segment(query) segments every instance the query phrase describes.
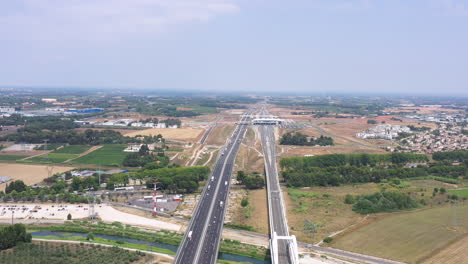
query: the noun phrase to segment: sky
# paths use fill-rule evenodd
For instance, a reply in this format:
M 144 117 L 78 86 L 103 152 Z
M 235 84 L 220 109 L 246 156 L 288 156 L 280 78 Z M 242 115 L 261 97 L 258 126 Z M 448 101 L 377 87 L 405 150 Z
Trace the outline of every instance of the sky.
M 292 95 L 307 93 L 373 93 L 468 94 L 468 0 L 0 0 L 0 86 L 128 88 L 175 90 L 242 92 L 286 92 Z

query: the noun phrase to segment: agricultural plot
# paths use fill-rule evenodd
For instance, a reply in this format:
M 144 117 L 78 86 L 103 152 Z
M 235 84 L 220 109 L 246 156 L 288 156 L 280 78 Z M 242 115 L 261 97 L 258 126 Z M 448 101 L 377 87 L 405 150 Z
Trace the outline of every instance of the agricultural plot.
M 52 150 L 56 149 L 64 144 L 62 143 L 49 143 L 51 144 L 47 144 L 47 147 L 45 144 L 38 146 L 35 148 L 33 149 L 36 150 Z
M 53 151 L 53 153 L 68 154 L 80 154 L 90 149 L 91 148 L 90 146 L 82 145 L 70 145 Z
M 29 159 L 23 160 L 20 162 L 42 163 L 61 163 L 67 160 L 72 159 L 77 157 L 79 155 L 69 154 L 62 154 L 48 153 L 50 154 L 45 154 L 40 156 L 36 156 Z
M 22 159 L 27 157 L 29 156 L 19 155 L 0 155 L 0 161 L 14 161 Z
M 439 251 L 465 235 L 468 227 L 468 204 L 462 204 L 457 206 L 447 206 L 411 212 L 400 213 L 391 215 L 341 235 L 332 243 L 332 247 L 360 253 L 367 254 L 410 263 L 418 263 L 428 257 L 433 252 Z
M 0 165 L 1 176 L 7 176 L 14 180 L 22 180 L 25 184 L 30 185 L 36 184 L 42 182 L 42 180 L 48 177 L 50 171 L 50 175 L 57 173 L 61 173 L 72 169 L 72 167 L 59 166 L 55 166 L 51 167 L 44 165 L 18 164 L 7 164 L 5 163 Z M 0 190 L 4 189 L 6 184 L 0 184 Z
M 193 142 L 197 140 L 202 132 L 204 131 L 203 129 L 181 128 L 151 128 L 153 129 L 148 129 L 127 133 L 126 132 L 125 136 L 133 137 L 141 135 L 142 136 L 155 136 L 160 134 L 166 139 L 168 139 Z
M 151 261 L 153 258 L 152 256 L 132 251 L 128 251 L 117 247 L 107 247 L 91 245 L 62 243 L 56 243 L 42 242 L 27 243 L 21 244 L 8 251 L 5 250 L 0 252 L 0 263 L 48 263 L 52 264 L 59 263 L 68 263 L 72 264 L 85 263 L 107 263 L 112 259 L 112 263 L 118 264 L 121 263 L 142 263 L 141 260 Z
M 211 114 L 216 113 L 218 112 L 216 108 L 214 107 L 198 106 L 194 105 L 196 106 L 187 106 L 177 107 L 178 110 L 188 110 L 201 114 Z
M 106 145 L 101 148 L 89 153 L 89 154 L 80 157 L 72 161 L 72 163 L 87 164 L 105 165 L 110 166 L 120 166 L 125 158 L 128 154 L 128 153 L 122 151 L 128 146 L 124 145 Z
M 449 190 L 449 192 L 463 198 L 468 198 L 468 189 L 462 189 L 458 190 Z

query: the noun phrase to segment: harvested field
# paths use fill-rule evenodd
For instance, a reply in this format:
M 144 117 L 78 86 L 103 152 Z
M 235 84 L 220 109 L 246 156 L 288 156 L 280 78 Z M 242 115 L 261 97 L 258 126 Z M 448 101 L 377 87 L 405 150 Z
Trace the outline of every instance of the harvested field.
M 1 176 L 8 176 L 15 180 L 21 180 L 25 182 L 25 184 L 30 185 L 36 184 L 42 182 L 42 180 L 48 177 L 48 169 L 47 171 L 48 166 L 42 165 L 37 165 L 15 164 L 0 164 Z M 73 169 L 73 167 L 58 166 L 49 167 L 51 170 L 51 174 L 59 173 L 67 171 Z M 6 184 L 0 184 L 0 190 L 4 190 Z
M 372 223 L 363 225 L 350 231 L 338 236 L 331 246 L 342 249 L 411 263 L 417 263 L 429 256 L 433 252 L 442 250 L 453 242 L 466 236 L 468 228 L 468 206 L 466 203 L 455 207 L 447 206 L 408 212 L 396 213 L 383 218 Z
M 150 136 L 155 136 L 161 134 L 164 138 L 169 139 L 185 141 L 193 142 L 198 140 L 204 130 L 203 129 L 181 128 L 154 128 L 150 129 L 147 129 L 134 132 L 127 133 L 124 135 L 132 137 L 140 135 L 147 136 L 152 135 Z
M 414 112 L 414 111 L 419 114 L 427 114 L 435 112 L 460 112 L 460 110 L 447 108 L 439 107 L 395 107 L 393 108 L 388 108 L 384 110 L 387 112 Z
M 107 128 L 77 128 L 73 130 L 80 132 L 81 133 L 82 133 L 89 129 L 94 130 L 100 131 L 105 130 L 112 130 L 121 133 L 122 135 L 126 135 L 124 134 L 128 133 L 141 131 L 143 130 L 133 129 L 125 129 Z M 106 119 L 104 119 L 100 121 L 104 121 Z
M 465 235 L 464 237 L 456 241 L 452 244 L 436 252 L 430 257 L 426 260 L 421 263 L 428 264 L 437 264 L 441 263 L 448 264 L 456 264 L 465 263 L 468 258 L 468 235 Z

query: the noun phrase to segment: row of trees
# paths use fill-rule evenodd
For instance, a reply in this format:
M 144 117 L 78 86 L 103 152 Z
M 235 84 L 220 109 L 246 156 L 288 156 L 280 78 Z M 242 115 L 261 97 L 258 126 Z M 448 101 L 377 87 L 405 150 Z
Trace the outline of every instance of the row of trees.
M 260 173 L 256 172 L 252 174 L 247 174 L 243 171 L 239 171 L 238 170 L 236 179 L 248 189 L 259 189 L 263 188 L 265 184 L 265 180 L 263 176 Z
M 457 161 L 461 162 L 468 163 L 468 150 L 455 150 L 457 151 L 441 152 L 437 152 L 433 154 L 433 159 L 439 161 Z
M 209 167 L 201 166 L 193 166 L 191 167 L 185 167 L 163 168 L 151 170 L 146 170 L 139 172 L 137 177 L 145 179 L 148 187 L 152 187 L 154 182 L 158 182 L 158 187 L 164 190 L 168 190 L 170 192 L 181 192 L 192 193 L 197 191 L 199 187 L 199 181 L 205 180 L 210 171 Z
M 284 134 L 280 140 L 280 144 L 283 145 L 291 145 L 310 146 L 314 146 L 318 145 L 321 146 L 334 145 L 334 142 L 332 138 L 321 135 L 321 136 L 316 138 L 312 137 L 308 138 L 309 137 L 299 132 L 293 133 L 294 132 L 289 132 L 285 134 Z
M 308 168 L 307 171 L 297 170 L 288 170 L 281 172 L 288 185 L 294 187 L 321 186 L 337 186 L 342 184 L 375 182 L 377 183 L 385 179 L 390 179 L 396 177 L 402 179 L 419 177 L 423 177 L 431 175 L 454 178 L 463 177 L 468 178 L 468 168 L 464 166 L 438 166 L 428 167 L 406 168 L 396 166 L 390 167 L 361 167 L 346 165 L 345 166 L 325 167 L 316 167 Z
M 366 166 L 375 166 L 381 164 L 403 164 L 411 162 L 424 162 L 428 161 L 427 156 L 422 154 L 405 153 L 373 154 L 365 154 L 334 154 L 306 157 L 293 157 L 281 159 L 280 164 L 282 169 L 297 171 L 307 171 L 311 168 L 316 167 L 322 167 L 341 166 L 350 165 L 359 167 Z
M 32 238 L 31 234 L 27 233 L 26 230 L 25 226 L 22 224 L 13 224 L 15 225 L 11 225 L 1 228 L 0 231 L 0 250 L 11 248 L 15 246 L 20 242 L 24 242 L 28 243 L 31 242 Z
M 356 212 L 363 214 L 375 213 L 384 212 L 392 212 L 402 210 L 410 209 L 418 207 L 418 203 L 408 195 L 398 192 L 379 192 L 372 194 L 359 196 L 357 200 L 354 204 L 352 209 Z
M 141 143 L 142 140 L 131 137 L 124 136 L 119 132 L 111 130 L 101 130 L 103 131 L 87 129 L 83 134 L 72 130 L 70 131 L 59 131 L 37 130 L 21 132 L 22 133 L 17 132 L 0 137 L 0 141 L 14 141 L 17 143 L 25 142 L 30 143 L 43 143 L 44 140 L 48 140 L 49 143 L 67 143 L 73 145 L 89 145 L 112 144 Z

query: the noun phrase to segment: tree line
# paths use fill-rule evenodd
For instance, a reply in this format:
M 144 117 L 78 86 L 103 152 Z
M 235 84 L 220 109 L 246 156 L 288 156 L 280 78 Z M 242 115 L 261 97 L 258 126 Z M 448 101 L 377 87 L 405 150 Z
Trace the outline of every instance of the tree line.
M 377 193 L 366 195 L 362 195 L 358 197 L 352 208 L 353 211 L 363 214 L 377 213 L 382 212 L 391 212 L 410 209 L 418 207 L 418 203 L 413 199 L 409 195 L 398 192 L 377 192 Z
M 28 129 L 23 132 L 17 132 L 0 137 L 0 141 L 13 141 L 17 143 L 27 142 L 28 143 L 43 143 L 44 140 L 48 140 L 49 143 L 67 143 L 71 145 L 90 145 L 113 144 L 139 143 L 143 140 L 132 137 L 124 136 L 119 132 L 111 130 L 93 130 L 89 129 L 82 133 L 75 131 L 59 131 L 37 130 L 30 130 Z
M 428 167 L 405 168 L 397 165 L 370 167 L 362 167 L 347 165 L 342 166 L 318 167 L 312 167 L 305 170 L 286 170 L 281 173 L 289 186 L 296 187 L 319 186 L 338 186 L 342 184 L 375 182 L 375 184 L 385 179 L 397 177 L 401 179 L 421 177 L 432 175 L 440 176 L 445 178 L 449 177 L 455 179 L 459 177 L 463 177 L 468 178 L 468 170 L 466 166 L 448 166 L 440 165 Z
M 250 174 L 248 174 L 243 171 L 239 171 L 238 170 L 236 179 L 240 184 L 244 185 L 248 189 L 260 189 L 264 187 L 265 185 L 265 181 L 264 177 L 260 175 L 261 174 L 257 172 Z
M 314 146 L 318 145 L 321 146 L 334 145 L 334 142 L 332 138 L 321 135 L 321 136 L 316 138 L 312 137 L 308 138 L 309 137 L 299 132 L 294 133 L 292 132 L 288 132 L 281 137 L 280 142 L 281 145 L 291 145 L 310 146 Z
M 349 165 L 358 167 L 367 166 L 375 166 L 381 164 L 403 164 L 413 162 L 427 162 L 428 160 L 427 156 L 422 154 L 406 153 L 373 154 L 361 153 L 363 154 L 332 154 L 307 157 L 293 157 L 280 159 L 280 167 L 285 170 L 306 171 L 310 168 L 317 167 L 321 167 L 342 166 Z

